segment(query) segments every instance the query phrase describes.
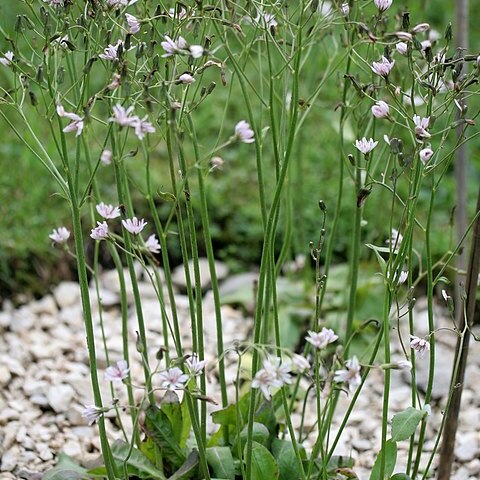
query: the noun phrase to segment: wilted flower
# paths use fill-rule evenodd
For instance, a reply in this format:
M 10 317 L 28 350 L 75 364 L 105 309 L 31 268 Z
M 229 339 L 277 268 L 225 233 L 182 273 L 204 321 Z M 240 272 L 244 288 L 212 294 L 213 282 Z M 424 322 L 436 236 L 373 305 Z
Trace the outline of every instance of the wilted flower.
M 3 66 L 8 66 L 12 63 L 14 56 L 13 52 L 9 51 L 7 51 L 4 56 L 5 57 L 0 58 L 0 64 L 5 65 Z
M 101 215 L 103 218 L 108 219 L 113 219 L 119 217 L 121 214 L 119 207 L 115 207 L 112 205 L 101 202 L 100 204 L 96 205 L 96 209 L 100 216 Z
M 411 362 L 407 360 L 398 360 L 400 361 L 385 364 L 381 365 L 381 368 L 385 370 L 389 369 L 402 370 L 411 370 L 412 366 Z
M 109 90 L 113 90 L 117 88 L 121 85 L 121 77 L 118 73 L 114 73 L 113 76 L 113 78 L 110 84 L 106 85 Z
M 412 29 L 412 33 L 419 33 L 424 32 L 430 29 L 430 25 L 427 23 L 422 23 L 417 25 Z
M 390 61 L 384 56 L 382 56 L 382 58 L 381 62 L 373 62 L 371 67 L 373 72 L 378 75 L 383 77 L 387 77 L 393 67 L 395 63 L 395 60 Z
M 192 376 L 199 376 L 205 367 L 207 363 L 206 359 L 201 361 L 198 359 L 198 355 L 195 353 L 189 357 L 186 361 L 187 368 Z
M 146 248 L 152 253 L 156 254 L 160 252 L 161 248 L 160 244 L 155 234 L 151 234 L 148 238 L 145 243 Z
M 129 371 L 128 364 L 126 360 L 117 361 L 116 365 L 112 365 L 107 368 L 105 372 L 105 379 L 110 382 L 120 382 L 124 380 L 124 379 L 128 377 Z
M 211 157 L 210 164 L 212 168 L 212 169 L 217 168 L 219 168 L 223 166 L 224 162 L 223 158 L 222 158 L 218 156 Z
M 189 376 L 185 374 L 178 367 L 174 367 L 159 373 L 160 382 L 160 386 L 169 390 L 173 391 L 179 389 L 183 389 L 185 383 L 189 378 Z
M 135 235 L 139 234 L 144 228 L 146 224 L 148 223 L 143 220 L 145 219 L 138 220 L 138 217 L 134 217 L 131 219 L 122 220 L 122 223 L 125 229 L 131 233 Z
M 292 358 L 293 364 L 298 372 L 303 372 L 310 369 L 311 367 L 310 362 L 303 356 L 298 354 L 294 354 Z
M 377 118 L 381 119 L 386 118 L 389 116 L 389 105 L 385 102 L 381 100 L 376 102 L 376 104 L 372 106 L 371 110 L 373 115 Z
M 146 133 L 153 133 L 156 131 L 154 127 L 151 123 L 147 121 L 148 116 L 146 116 L 142 119 L 141 119 L 137 116 L 132 126 L 135 128 L 135 133 L 138 138 L 138 139 L 143 140 L 143 137 L 144 139 Z
M 393 0 L 374 0 L 374 3 L 375 5 L 378 9 L 381 12 L 385 11 L 390 8 L 391 5 Z
M 139 32 L 140 30 L 140 23 L 136 17 L 130 14 L 126 13 L 125 16 L 129 27 L 129 31 L 131 34 L 135 34 Z
M 53 229 L 53 231 L 49 236 L 49 238 L 53 240 L 55 243 L 60 244 L 64 243 L 68 240 L 70 236 L 70 232 L 67 228 L 62 226 L 57 229 Z
M 341 6 L 342 15 L 346 17 L 347 16 L 349 15 L 350 9 L 349 4 L 347 3 L 343 3 Z
M 105 149 L 104 151 L 103 149 L 100 159 L 103 165 L 110 165 L 112 160 L 112 153 L 110 150 Z
M 424 354 L 430 350 L 430 345 L 428 341 L 422 338 L 420 338 L 416 336 L 410 335 L 411 340 L 410 345 L 412 349 L 416 351 L 418 356 L 421 358 L 425 355 Z
M 419 155 L 421 160 L 424 165 L 428 163 L 433 155 L 434 153 L 432 149 L 427 147 L 427 148 L 420 150 Z
M 413 119 L 415 126 L 415 134 L 418 139 L 422 140 L 426 138 L 430 138 L 431 136 L 429 132 L 427 131 L 428 127 L 429 129 L 430 117 L 423 117 L 423 118 L 418 115 L 414 114 Z
M 406 55 L 407 53 L 408 47 L 407 43 L 403 42 L 400 42 L 396 44 L 396 51 L 402 55 Z
M 178 80 L 179 80 L 180 83 L 187 84 L 191 84 L 195 82 L 196 81 L 194 77 L 191 75 L 187 73 L 183 73 L 185 74 L 180 75 Z
M 377 146 L 378 142 L 379 141 L 374 141 L 371 137 L 368 141 L 365 136 L 360 140 L 356 139 L 355 145 L 357 149 L 365 155 L 369 153 Z
M 246 121 L 242 120 L 236 124 L 235 129 L 235 136 L 240 142 L 247 143 L 252 143 L 255 141 L 254 136 L 254 132 Z
M 88 421 L 88 425 L 92 425 L 96 422 L 97 422 L 103 413 L 103 409 L 100 408 L 94 405 L 85 405 L 85 409 L 81 412 L 81 416 L 87 419 Z
M 395 31 L 395 35 L 399 40 L 406 41 L 412 41 L 413 37 L 410 33 L 402 31 L 397 31 L 396 33 Z
M 333 330 L 324 327 L 320 332 L 314 332 L 309 330 L 308 332 L 309 336 L 306 337 L 306 340 L 314 346 L 315 348 L 320 349 L 325 348 L 329 344 L 335 342 L 338 338 L 338 337 Z
M 138 120 L 138 116 L 130 116 L 133 111 L 135 107 L 131 106 L 126 109 L 120 104 L 116 104 L 113 108 L 113 117 L 109 118 L 109 122 L 114 122 L 122 126 L 131 126 L 129 127 L 135 126 L 135 124 Z
M 361 378 L 360 374 L 361 368 L 358 361 L 357 357 L 353 356 L 352 358 L 346 361 L 345 365 L 345 369 L 338 370 L 335 372 L 334 381 L 337 382 L 343 382 L 347 383 L 350 391 L 354 391 L 358 387 L 361 382 Z
M 120 47 L 124 48 L 124 43 L 122 40 L 118 40 L 116 44 L 113 45 L 111 44 L 106 47 L 103 54 L 99 54 L 99 58 L 109 61 L 113 61 L 118 59 L 118 51 Z
M 78 115 L 74 113 L 66 112 L 62 105 L 58 104 L 56 108 L 57 113 L 60 117 L 64 117 L 70 119 L 71 123 L 64 128 L 62 132 L 69 133 L 67 132 L 77 131 L 76 136 L 79 136 L 82 132 L 84 127 L 84 123 L 83 118 Z
M 108 236 L 108 224 L 105 222 L 97 222 L 97 227 L 91 230 L 91 232 L 90 237 L 95 240 L 105 240 Z
M 259 388 L 267 400 L 270 400 L 271 396 L 270 388 L 278 388 L 291 383 L 291 367 L 290 362 L 282 363 L 280 357 L 276 357 L 272 359 L 266 359 L 263 364 L 263 368 L 257 372 L 251 384 L 252 388 Z

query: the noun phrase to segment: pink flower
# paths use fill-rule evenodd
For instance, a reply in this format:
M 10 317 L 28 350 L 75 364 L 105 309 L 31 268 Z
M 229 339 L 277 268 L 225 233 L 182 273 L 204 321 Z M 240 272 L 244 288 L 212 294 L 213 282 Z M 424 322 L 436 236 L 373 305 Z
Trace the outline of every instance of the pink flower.
M 124 43 L 122 40 L 118 40 L 116 44 L 113 45 L 111 44 L 106 47 L 103 54 L 99 54 L 99 58 L 109 61 L 113 61 L 118 59 L 118 51 L 120 47 L 124 48 Z
M 421 358 L 425 355 L 424 354 L 430 350 L 430 345 L 428 341 L 422 338 L 420 338 L 416 336 L 411 335 L 410 337 L 411 339 L 410 346 L 412 349 L 416 351 L 417 355 Z
M 361 378 L 360 374 L 361 368 L 359 364 L 358 360 L 356 356 L 351 359 L 346 361 L 345 365 L 345 369 L 338 370 L 335 372 L 334 381 L 337 382 L 343 382 L 347 383 L 350 391 L 354 391 L 361 383 Z
M 139 32 L 140 30 L 140 23 L 136 17 L 130 14 L 126 13 L 125 15 L 127 22 L 129 26 L 129 31 L 131 34 L 135 34 Z
M 165 40 L 160 44 L 166 53 L 161 56 L 164 57 L 168 57 L 176 54 L 181 52 L 181 50 L 185 50 L 188 45 L 184 38 L 180 36 L 176 42 L 166 35 L 164 37 Z
M 131 233 L 135 235 L 139 234 L 144 228 L 147 223 L 142 219 L 139 221 L 137 217 L 134 217 L 131 219 L 122 220 L 122 223 L 125 229 Z
M 64 108 L 60 103 L 56 106 L 57 113 L 60 117 L 64 117 L 70 119 L 71 123 L 64 128 L 62 132 L 69 133 L 67 132 L 77 131 L 76 136 L 79 136 L 82 132 L 84 127 L 84 123 L 83 118 L 78 115 L 74 113 L 66 112 Z
M 117 382 L 115 383 L 121 382 L 128 377 L 129 371 L 128 364 L 125 360 L 121 360 L 116 363 L 116 365 L 112 365 L 107 368 L 105 372 L 105 379 L 110 382 Z
M 389 115 L 389 105 L 385 102 L 381 100 L 380 99 L 371 109 L 372 113 L 376 118 L 383 119 L 388 117 Z
M 14 56 L 13 52 L 9 51 L 7 51 L 4 56 L 5 57 L 0 58 L 0 64 L 1 64 L 5 66 L 10 66 L 13 61 L 14 57 Z
M 161 248 L 161 246 L 155 234 L 151 234 L 153 235 L 150 235 L 145 243 L 146 248 L 152 253 L 156 254 L 160 252 Z
M 291 369 L 290 362 L 282 363 L 280 358 L 277 357 L 270 360 L 268 359 L 264 361 L 263 366 L 256 374 L 251 384 L 252 388 L 257 388 L 261 390 L 266 400 L 270 400 L 271 398 L 270 388 L 279 388 L 286 384 L 291 384 L 291 374 L 290 376 Z
M 236 124 L 235 129 L 235 136 L 240 142 L 245 143 L 252 143 L 255 141 L 254 136 L 254 132 L 246 121 L 242 120 Z
M 57 229 L 53 229 L 53 231 L 49 236 L 55 243 L 60 244 L 64 243 L 68 240 L 70 236 L 70 232 L 67 228 L 62 226 Z
M 121 85 L 121 77 L 118 73 L 114 73 L 113 76 L 113 78 L 110 84 L 106 85 L 109 90 L 113 90 L 117 88 Z
M 192 45 L 189 47 L 190 55 L 193 57 L 191 58 L 197 59 L 203 56 L 204 52 L 204 48 L 202 46 L 198 45 Z
M 393 0 L 374 0 L 374 3 L 375 5 L 378 9 L 381 12 L 385 11 L 390 8 L 391 5 Z
M 396 44 L 396 51 L 402 55 L 406 55 L 408 48 L 408 47 L 407 43 L 403 42 L 400 42 Z
M 342 15 L 345 17 L 347 17 L 348 16 L 350 11 L 350 7 L 348 3 L 343 3 L 341 6 Z
M 185 374 L 178 367 L 174 367 L 159 373 L 160 382 L 160 386 L 169 390 L 173 391 L 179 389 L 183 389 L 185 383 L 189 378 L 189 376 Z
M 196 81 L 194 77 L 191 75 L 187 73 L 183 73 L 185 74 L 180 75 L 178 81 L 184 84 L 191 84 L 195 82 Z
M 138 120 L 138 116 L 130 116 L 133 111 L 135 107 L 131 106 L 126 109 L 120 104 L 116 104 L 113 108 L 113 117 L 109 118 L 109 122 L 114 122 L 118 124 L 123 127 L 123 126 L 134 127 Z
M 430 160 L 434 153 L 432 149 L 430 148 L 427 148 L 420 150 L 419 155 L 421 160 L 424 165 L 427 164 Z
M 105 240 L 108 236 L 109 231 L 108 230 L 108 224 L 105 222 L 97 222 L 97 227 L 91 230 L 91 232 L 90 237 L 95 240 Z
M 371 137 L 368 141 L 365 136 L 360 140 L 356 139 L 355 145 L 357 149 L 365 155 L 369 154 L 378 144 L 378 141 L 374 141 Z
M 100 160 L 101 161 L 103 165 L 110 165 L 112 160 L 112 153 L 111 151 L 106 149 L 105 151 L 104 149 L 101 155 Z
M 329 344 L 335 342 L 338 338 L 338 337 L 333 330 L 325 327 L 319 332 L 308 331 L 309 336 L 305 339 L 310 343 L 316 348 L 319 349 L 325 348 Z
M 373 62 L 372 67 L 371 67 L 374 73 L 378 75 L 383 77 L 387 77 L 393 67 L 395 63 L 395 60 L 390 61 L 384 56 L 382 56 L 382 58 L 381 62 Z
M 430 117 L 423 117 L 423 118 L 418 115 L 413 115 L 413 119 L 415 126 L 415 134 L 418 139 L 422 140 L 426 138 L 430 138 L 431 136 L 429 132 L 427 131 L 428 127 L 429 129 Z
M 85 405 L 85 409 L 81 412 L 81 416 L 87 419 L 88 421 L 88 425 L 92 425 L 96 422 L 97 422 L 103 413 L 103 409 L 100 408 L 94 405 Z
M 138 138 L 138 139 L 143 140 L 143 137 L 144 139 L 146 133 L 155 133 L 155 130 L 156 131 L 154 127 L 151 123 L 147 121 L 148 116 L 146 116 L 142 119 L 141 119 L 137 117 L 133 125 L 132 125 L 135 129 L 135 133 Z
M 117 9 L 135 4 L 138 0 L 108 0 L 108 4 L 109 6 L 114 8 Z
M 310 369 L 311 367 L 310 362 L 303 356 L 298 354 L 294 354 L 292 360 L 295 367 L 298 372 L 303 372 Z
M 186 360 L 186 364 L 189 371 L 192 376 L 199 376 L 205 367 L 207 363 L 207 361 L 205 360 L 199 361 L 198 356 L 195 352 Z
M 102 202 L 100 204 L 96 205 L 96 209 L 100 216 L 101 215 L 103 218 L 108 219 L 113 219 L 119 217 L 121 214 L 119 207 L 115 207 L 112 205 L 108 205 Z

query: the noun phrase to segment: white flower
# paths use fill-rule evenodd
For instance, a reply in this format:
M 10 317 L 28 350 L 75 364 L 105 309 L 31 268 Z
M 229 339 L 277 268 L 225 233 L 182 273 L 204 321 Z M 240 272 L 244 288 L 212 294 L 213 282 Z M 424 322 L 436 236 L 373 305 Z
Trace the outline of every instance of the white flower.
M 148 238 L 145 243 L 146 248 L 152 253 L 156 254 L 160 252 L 161 248 L 160 244 L 155 234 L 151 234 Z
M 105 149 L 104 151 L 103 149 L 100 159 L 103 165 L 110 165 L 112 160 L 112 153 L 110 150 Z
M 381 12 L 385 11 L 390 8 L 391 5 L 393 0 L 374 0 L 374 3 L 375 5 L 378 9 Z
M 119 207 L 115 207 L 112 205 L 101 202 L 100 204 L 96 205 L 96 209 L 100 216 L 101 215 L 103 218 L 108 219 L 113 219 L 119 217 L 121 214 Z
M 81 416 L 87 419 L 89 425 L 93 425 L 100 418 L 103 413 L 103 409 L 100 408 L 94 405 L 85 405 L 85 409 L 81 412 Z
M 161 56 L 164 57 L 168 57 L 176 54 L 183 50 L 187 47 L 187 43 L 184 38 L 180 36 L 176 43 L 174 40 L 172 40 L 168 35 L 163 36 L 165 40 L 161 43 L 162 48 L 167 52 Z
M 60 47 L 64 49 L 68 48 L 68 44 L 66 43 L 70 40 L 69 39 L 68 35 L 63 36 L 63 37 L 55 39 L 52 43 L 53 47 L 54 46 Z
M 49 236 L 49 238 L 53 240 L 55 243 L 60 244 L 64 243 L 68 240 L 70 236 L 70 232 L 67 228 L 62 226 L 57 229 L 53 229 L 53 231 Z
M 395 60 L 390 61 L 384 56 L 382 56 L 382 58 L 381 62 L 373 62 L 371 67 L 373 72 L 378 75 L 383 77 L 387 77 L 393 67 L 395 63 Z
M 421 358 L 425 355 L 424 354 L 430 350 L 430 345 L 428 341 L 422 338 L 420 338 L 416 336 L 410 335 L 411 340 L 410 345 L 411 348 L 416 351 L 417 355 Z
M 424 32 L 430 29 L 430 25 L 427 23 L 422 23 L 417 25 L 412 29 L 412 33 L 415 33 L 413 34 Z
M 195 352 L 186 360 L 186 364 L 191 376 L 199 376 L 205 367 L 207 363 L 207 361 L 205 360 L 199 361 L 198 356 Z
M 273 14 L 267 12 L 263 12 L 259 10 L 255 19 L 253 19 L 253 22 L 269 30 L 273 27 L 274 28 L 278 26 L 278 24 Z
M 427 48 L 431 48 L 432 46 L 432 44 L 430 40 L 425 40 L 421 42 L 421 50 L 424 52 Z
M 144 139 L 146 133 L 153 133 L 156 131 L 154 127 L 151 123 L 147 121 L 148 116 L 146 116 L 142 119 L 141 120 L 138 116 L 132 126 L 135 128 L 135 133 L 138 138 L 138 139 L 143 140 L 143 137 Z
M 410 33 L 402 31 L 397 31 L 396 33 L 395 31 L 395 35 L 399 40 L 406 41 L 412 41 L 413 37 Z
M 191 54 L 192 58 L 197 59 L 203 56 L 204 52 L 204 48 L 202 46 L 198 45 L 191 45 L 190 47 L 189 45 L 190 56 Z
M 126 126 L 133 127 L 138 120 L 138 116 L 130 116 L 133 111 L 135 107 L 131 106 L 125 109 L 122 105 L 118 104 L 113 107 L 113 117 L 109 118 L 109 122 L 114 122 L 122 126 Z
M 178 81 L 184 84 L 191 84 L 195 82 L 196 81 L 194 77 L 191 75 L 187 73 L 183 73 L 185 74 L 180 75 Z
M 294 354 L 292 358 L 293 363 L 295 367 L 298 372 L 303 372 L 310 369 L 311 367 L 310 362 L 303 356 L 298 354 Z
M 321 349 L 325 348 L 329 344 L 335 342 L 338 338 L 338 337 L 333 330 L 324 327 L 320 332 L 314 332 L 309 330 L 308 332 L 309 336 L 306 337 L 306 340 L 313 345 L 316 349 Z
M 421 160 L 424 165 L 427 164 L 430 160 L 434 153 L 432 149 L 430 148 L 427 148 L 420 150 L 419 155 Z
M 105 377 L 106 381 L 113 382 L 117 382 L 115 383 L 121 382 L 128 377 L 129 371 L 128 364 L 125 360 L 117 361 L 116 365 L 112 365 L 107 368 L 105 372 Z
M 113 45 L 111 44 L 106 47 L 103 54 L 99 54 L 99 58 L 109 61 L 113 61 L 118 59 L 118 52 L 120 45 L 123 49 L 124 45 L 124 43 L 122 40 L 118 40 L 116 44 Z
M 0 58 L 0 64 L 5 65 L 3 66 L 8 66 L 12 63 L 14 56 L 13 52 L 9 51 L 7 51 L 4 56 L 5 57 Z
M 400 42 L 396 44 L 396 51 L 402 55 L 406 55 L 407 53 L 408 47 L 407 43 L 403 42 Z
M 291 383 L 291 374 L 290 376 L 291 369 L 290 362 L 281 363 L 281 359 L 277 357 L 270 360 L 268 359 L 264 361 L 263 368 L 258 371 L 252 381 L 251 388 L 259 388 L 262 392 L 266 400 L 270 400 L 271 396 L 270 388 L 278 388 Z
M 412 367 L 412 363 L 410 361 L 406 360 L 399 360 L 401 361 L 396 362 L 397 368 L 401 370 L 411 370 Z
M 405 283 L 405 282 L 408 278 L 408 272 L 406 271 L 401 271 L 399 276 L 398 283 L 401 284 Z
M 185 374 L 177 367 L 173 367 L 160 373 L 159 375 L 160 381 L 160 386 L 169 390 L 173 391 L 179 389 L 183 389 L 185 383 L 189 378 L 189 376 Z
M 108 0 L 107 2 L 109 6 L 114 8 L 117 9 L 135 4 L 138 0 Z
M 139 234 L 144 228 L 146 224 L 148 223 L 143 220 L 145 219 L 138 220 L 138 217 L 134 217 L 131 219 L 122 220 L 122 223 L 125 229 L 131 233 L 135 235 Z
M 182 7 L 177 10 L 176 8 L 170 8 L 168 13 L 169 17 L 173 19 L 178 18 L 176 19 L 182 20 L 186 18 L 187 14 L 186 10 Z
M 430 118 L 431 117 L 419 117 L 421 116 L 414 114 L 413 119 L 415 126 L 415 134 L 418 139 L 423 140 L 423 139 L 431 137 L 430 133 L 426 130 L 429 128 Z
M 403 238 L 402 234 L 397 231 L 399 230 L 393 229 L 392 230 L 390 238 L 386 240 L 386 243 L 390 245 L 391 244 L 395 252 L 398 251 L 399 247 L 403 240 Z
M 347 17 L 349 15 L 350 9 L 349 4 L 347 3 L 343 3 L 341 6 L 342 15 L 345 17 Z
M 445 302 L 448 303 L 451 298 L 447 293 L 446 290 L 443 289 L 441 292 L 441 294 Z
M 125 16 L 129 27 L 129 31 L 131 34 L 135 34 L 139 32 L 140 30 L 140 23 L 136 17 L 130 14 L 126 13 Z
M 389 115 L 389 105 L 385 102 L 381 100 L 376 102 L 376 104 L 372 106 L 371 110 L 373 115 L 377 118 L 382 119 L 387 118 Z
M 374 141 L 371 137 L 368 141 L 365 136 L 360 140 L 356 139 L 355 145 L 357 149 L 365 155 L 369 153 L 378 145 L 378 141 Z
M 108 236 L 108 224 L 105 222 L 97 222 L 97 227 L 91 230 L 91 232 L 90 237 L 95 240 L 105 240 Z
M 235 129 L 235 135 L 238 140 L 243 143 L 252 143 L 255 141 L 254 136 L 254 132 L 246 121 L 242 120 L 236 124 Z
M 358 360 L 356 356 L 351 359 L 346 361 L 345 365 L 345 369 L 338 370 L 335 372 L 334 381 L 337 382 L 346 382 L 351 392 L 357 388 L 361 382 L 360 370 L 361 370 Z
M 61 104 L 58 104 L 56 108 L 57 113 L 60 117 L 64 117 L 70 119 L 71 123 L 64 128 L 62 132 L 69 133 L 67 132 L 77 131 L 76 136 L 79 136 L 82 132 L 84 127 L 84 123 L 83 118 L 76 114 L 70 112 L 66 112 Z

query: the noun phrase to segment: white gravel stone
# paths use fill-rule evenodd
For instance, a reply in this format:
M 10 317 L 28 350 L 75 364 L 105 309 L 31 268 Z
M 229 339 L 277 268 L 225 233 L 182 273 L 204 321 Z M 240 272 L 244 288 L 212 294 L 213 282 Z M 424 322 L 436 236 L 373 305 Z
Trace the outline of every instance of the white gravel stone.
M 66 412 L 69 408 L 73 399 L 75 394 L 75 390 L 69 385 L 53 385 L 48 389 L 47 396 L 48 402 L 54 411 L 58 413 L 62 412 Z
M 19 455 L 20 450 L 18 446 L 16 446 L 9 450 L 8 450 L 2 455 L 0 469 L 3 472 L 9 472 L 14 470 L 17 465 L 18 461 Z
M 61 309 L 71 306 L 75 304 L 79 303 L 80 297 L 80 289 L 78 283 L 74 282 L 62 282 L 54 289 L 53 294 L 56 302 Z

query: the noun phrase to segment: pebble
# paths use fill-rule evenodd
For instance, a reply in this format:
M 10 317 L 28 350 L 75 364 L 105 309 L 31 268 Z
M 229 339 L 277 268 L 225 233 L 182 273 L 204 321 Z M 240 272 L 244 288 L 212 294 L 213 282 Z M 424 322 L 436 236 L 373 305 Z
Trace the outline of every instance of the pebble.
M 16 446 L 9 450 L 8 450 L 2 455 L 0 469 L 3 472 L 9 472 L 14 470 L 17 465 L 19 456 L 20 448 Z
M 80 302 L 80 289 L 78 283 L 74 282 L 61 282 L 53 291 L 53 295 L 56 302 L 60 309 L 74 305 Z
M 73 398 L 75 394 L 75 390 L 69 385 L 53 385 L 48 389 L 47 396 L 48 402 L 54 411 L 58 413 L 62 412 L 66 412 L 69 408 Z

